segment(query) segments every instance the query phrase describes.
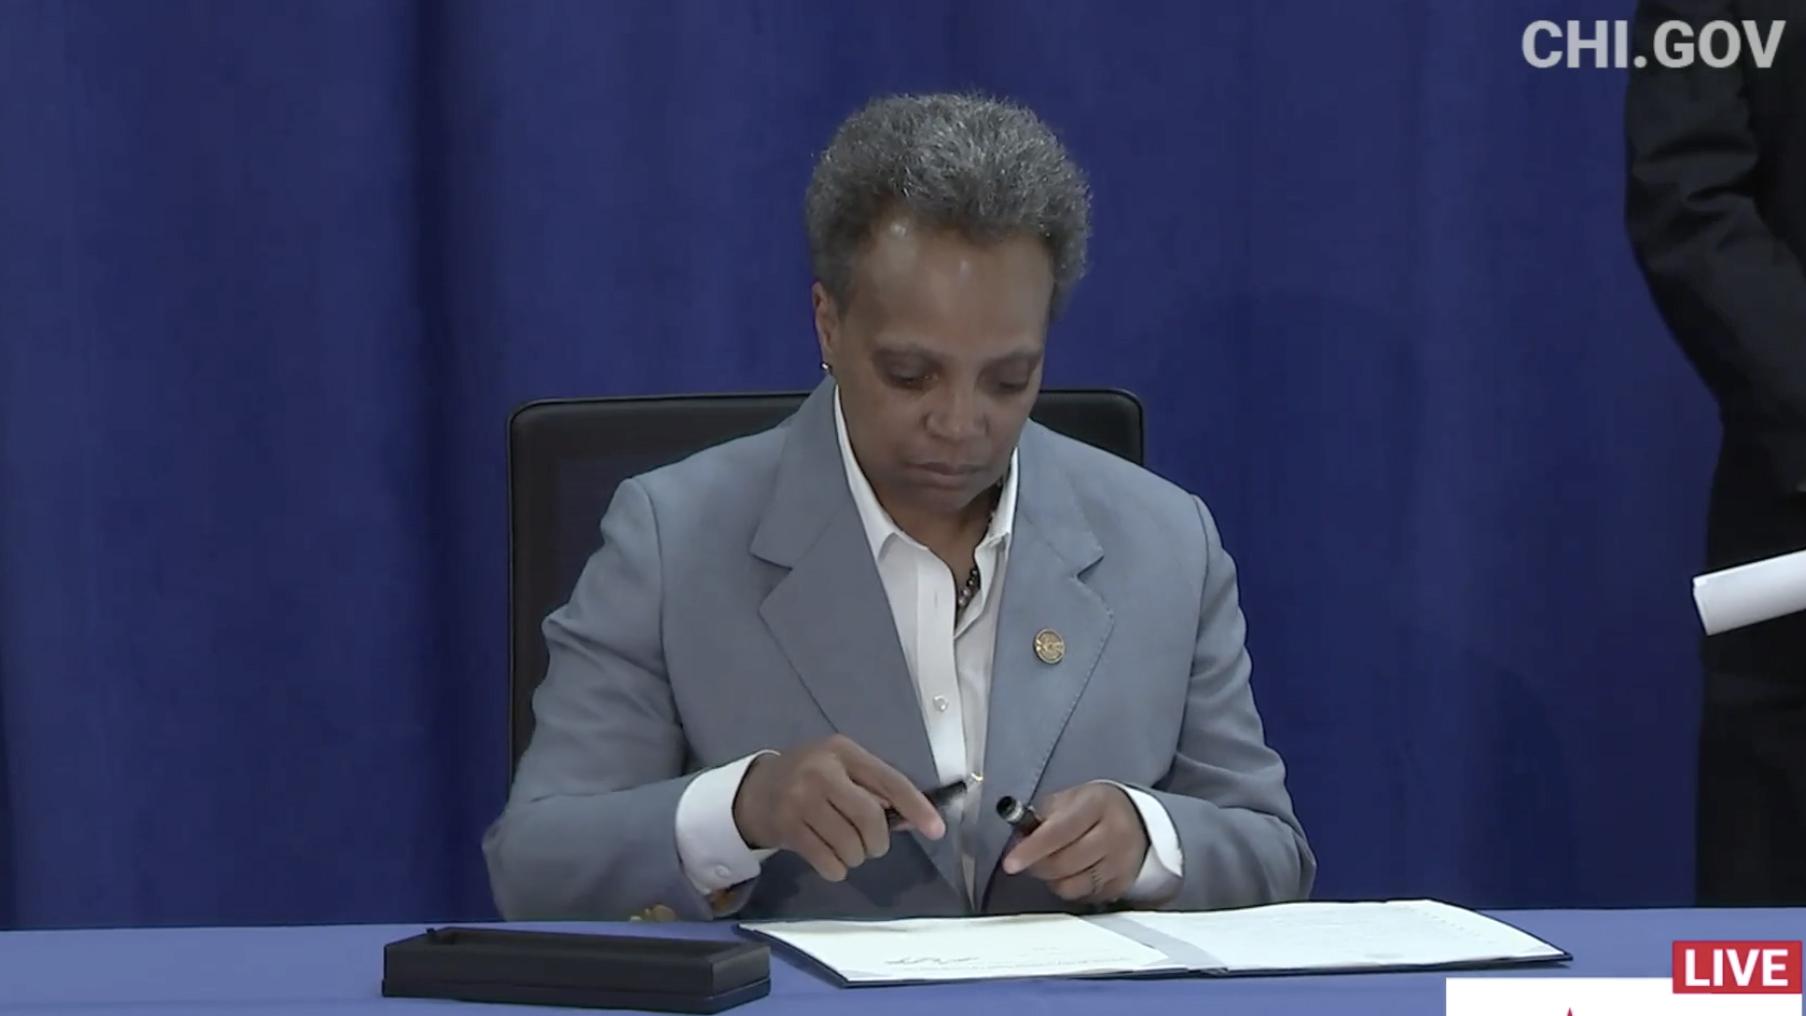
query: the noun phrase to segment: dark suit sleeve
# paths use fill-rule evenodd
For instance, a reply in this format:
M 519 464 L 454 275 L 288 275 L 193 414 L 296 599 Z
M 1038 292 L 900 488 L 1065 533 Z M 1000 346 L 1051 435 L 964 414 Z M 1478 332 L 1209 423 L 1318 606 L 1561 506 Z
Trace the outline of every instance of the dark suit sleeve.
M 1641 0 L 1635 19 L 1636 52 L 1650 56 L 1649 66 L 1631 71 L 1625 115 L 1629 163 L 1625 216 L 1632 244 L 1659 311 L 1717 398 L 1723 413 L 1763 438 L 1778 492 L 1793 492 L 1806 480 L 1806 275 L 1798 258 L 1764 221 L 1753 189 L 1762 159 L 1746 94 L 1746 75 L 1766 73 L 1742 63 L 1717 70 L 1697 61 L 1687 68 L 1666 68 L 1654 59 L 1653 35 L 1662 20 L 1683 20 L 1695 24 L 1738 17 L 1731 0 Z

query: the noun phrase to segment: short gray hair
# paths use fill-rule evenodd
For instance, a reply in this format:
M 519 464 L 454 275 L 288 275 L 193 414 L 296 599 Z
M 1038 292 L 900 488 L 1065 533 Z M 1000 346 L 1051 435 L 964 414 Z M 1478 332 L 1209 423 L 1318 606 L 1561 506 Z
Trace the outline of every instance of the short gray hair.
M 871 237 L 881 217 L 899 209 L 924 226 L 953 230 L 971 241 L 987 243 L 1019 236 L 1039 238 L 1050 255 L 1054 282 L 1052 309 L 1057 310 L 1085 271 L 1091 199 L 1084 176 L 1049 127 L 1024 106 L 974 95 L 933 94 L 890 96 L 873 101 L 844 122 L 817 163 L 805 195 L 805 218 L 814 275 L 843 309 L 851 293 L 855 257 Z

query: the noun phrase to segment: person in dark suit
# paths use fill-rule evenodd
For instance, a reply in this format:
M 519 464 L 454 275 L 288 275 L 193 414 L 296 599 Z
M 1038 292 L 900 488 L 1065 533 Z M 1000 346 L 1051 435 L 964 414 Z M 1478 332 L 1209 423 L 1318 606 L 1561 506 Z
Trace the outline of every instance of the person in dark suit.
M 1719 406 L 1723 438 L 1710 498 L 1706 565 L 1713 570 L 1806 548 L 1806 268 L 1806 17 L 1806 7 L 1794 0 L 1641 0 L 1634 24 L 1635 52 L 1649 56 L 1649 66 L 1632 71 L 1626 105 L 1629 169 L 1626 216 L 1633 247 L 1659 311 Z M 1698 896 L 1705 905 L 1806 904 L 1806 614 L 1797 614 L 1706 639 L 1703 650 L 1706 673 L 1699 752 Z M 1665 67 L 1655 57 L 1655 35 L 1662 22 L 1687 21 L 1696 31 L 1709 21 L 1753 22 L 1761 34 L 1791 15 L 1771 64 L 1761 68 L 1747 47 L 1734 65 L 1716 69 L 1699 60 L 1684 68 Z

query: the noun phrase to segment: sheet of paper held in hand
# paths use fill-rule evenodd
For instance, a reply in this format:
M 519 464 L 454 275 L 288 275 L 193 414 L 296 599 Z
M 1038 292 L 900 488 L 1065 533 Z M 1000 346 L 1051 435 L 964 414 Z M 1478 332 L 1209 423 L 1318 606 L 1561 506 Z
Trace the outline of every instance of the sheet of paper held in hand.
M 1693 579 L 1694 600 L 1704 629 L 1709 636 L 1806 610 L 1806 551 L 1799 551 L 1699 576 Z
M 742 927 L 808 955 L 849 986 L 930 981 L 1196 973 L 1216 975 L 1339 972 L 1494 966 L 1567 959 L 1564 951 L 1491 918 L 1430 900 L 1378 903 L 1299 903 L 1217 912 L 1126 912 L 1087 917 L 1054 914 L 868 922 L 820 921 L 748 923 Z

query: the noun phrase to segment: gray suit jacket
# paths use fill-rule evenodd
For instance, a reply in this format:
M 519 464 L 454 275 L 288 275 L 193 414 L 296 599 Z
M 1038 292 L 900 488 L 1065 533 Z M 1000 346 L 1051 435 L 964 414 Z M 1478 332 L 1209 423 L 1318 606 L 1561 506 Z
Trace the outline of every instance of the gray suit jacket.
M 550 670 L 535 699 L 536 731 L 518 769 L 508 805 L 483 841 L 496 901 L 508 919 L 620 919 L 661 904 L 685 919 L 710 919 L 714 910 L 686 879 L 675 842 L 675 808 L 693 774 L 751 753 L 844 733 L 925 788 L 936 784 L 931 752 L 891 613 L 843 471 L 828 381 L 786 423 L 622 483 L 601 523 L 602 541 L 565 605 L 546 620 Z M 1019 506 L 1000 603 L 976 861 L 977 896 L 987 914 L 1068 908 L 1034 877 L 1004 875 L 998 865 L 1010 830 L 1001 820 L 986 822 L 999 796 L 1033 797 L 1103 778 L 1149 791 L 1170 813 L 1183 849 L 1183 884 L 1170 908 L 1204 910 L 1306 897 L 1316 866 L 1285 789 L 1283 761 L 1266 745 L 1251 690 L 1233 563 L 1201 501 L 1139 467 L 1030 423 L 1019 441 Z M 969 912 L 952 836 L 935 843 L 910 832 L 886 855 L 829 884 L 788 851 L 773 855 L 741 897 L 743 917 L 951 915 Z M 1058 664 L 1041 663 L 1032 640 L 1043 627 L 1062 634 L 1067 652 Z

